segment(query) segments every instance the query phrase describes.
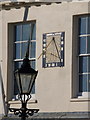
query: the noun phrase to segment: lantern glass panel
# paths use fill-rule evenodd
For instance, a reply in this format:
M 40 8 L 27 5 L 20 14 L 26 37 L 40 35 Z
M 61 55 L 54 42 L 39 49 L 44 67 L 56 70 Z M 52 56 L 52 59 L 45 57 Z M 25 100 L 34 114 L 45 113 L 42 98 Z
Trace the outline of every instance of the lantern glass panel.
M 19 93 L 21 93 L 20 83 L 19 74 L 17 71 L 15 74 L 17 85 L 18 85 Z
M 30 94 L 31 90 L 32 90 L 33 84 L 35 80 L 36 74 L 26 74 L 20 73 L 20 80 L 21 84 L 22 94 Z
M 22 93 L 25 93 L 23 94 L 27 93 L 26 94 L 29 93 L 29 88 L 32 81 L 32 75 L 30 74 L 21 74 L 20 72 L 21 85 L 22 89 Z

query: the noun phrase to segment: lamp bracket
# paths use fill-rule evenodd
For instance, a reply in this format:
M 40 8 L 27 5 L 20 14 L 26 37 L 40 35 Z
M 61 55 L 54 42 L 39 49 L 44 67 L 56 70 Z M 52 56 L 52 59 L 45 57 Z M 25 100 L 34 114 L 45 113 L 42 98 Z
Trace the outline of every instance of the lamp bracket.
M 24 115 L 22 114 L 24 110 L 26 112 L 25 116 L 26 115 L 25 117 L 28 117 L 34 115 L 34 113 L 36 113 L 40 110 L 38 109 L 32 109 L 24 108 L 26 109 L 19 108 L 21 109 L 15 108 L 9 108 L 10 112 L 14 112 L 15 115 L 19 115 L 19 117 L 22 117 Z

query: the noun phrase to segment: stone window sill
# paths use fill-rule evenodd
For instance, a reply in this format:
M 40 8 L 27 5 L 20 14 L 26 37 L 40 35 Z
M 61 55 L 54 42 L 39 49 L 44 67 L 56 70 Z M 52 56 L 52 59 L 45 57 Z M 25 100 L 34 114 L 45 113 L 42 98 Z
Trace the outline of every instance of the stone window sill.
M 71 97 L 70 102 L 89 102 L 90 100 L 90 98 L 72 98 Z
M 14 101 L 10 101 L 7 103 L 12 104 L 21 104 L 21 101 L 20 100 L 16 100 Z M 32 99 L 34 100 L 30 100 L 29 99 L 28 104 L 33 104 L 39 102 L 35 99 L 36 100 Z

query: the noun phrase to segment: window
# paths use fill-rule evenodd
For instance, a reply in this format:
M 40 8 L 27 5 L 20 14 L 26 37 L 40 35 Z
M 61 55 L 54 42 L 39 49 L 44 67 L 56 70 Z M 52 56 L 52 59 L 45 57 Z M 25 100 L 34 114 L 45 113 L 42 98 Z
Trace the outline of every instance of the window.
M 84 17 L 80 17 L 79 20 L 79 92 L 90 92 L 90 16 L 82 16 Z
M 46 67 L 44 68 L 49 67 L 61 67 L 62 66 L 63 68 L 64 64 L 64 32 L 53 32 L 55 33 L 51 33 L 43 34 L 43 67 Z
M 20 24 L 16 24 L 15 27 L 15 34 L 14 49 L 14 72 L 18 67 L 19 69 L 22 63 L 22 61 L 25 56 L 28 44 L 28 40 L 30 39 L 30 45 L 29 54 L 30 52 L 29 58 L 31 66 L 31 67 L 35 69 L 36 61 L 36 26 L 35 22 L 29 22 L 31 23 Z M 14 79 L 14 98 L 18 93 L 17 84 L 15 78 Z M 32 90 L 32 94 L 36 93 L 35 92 L 35 84 Z

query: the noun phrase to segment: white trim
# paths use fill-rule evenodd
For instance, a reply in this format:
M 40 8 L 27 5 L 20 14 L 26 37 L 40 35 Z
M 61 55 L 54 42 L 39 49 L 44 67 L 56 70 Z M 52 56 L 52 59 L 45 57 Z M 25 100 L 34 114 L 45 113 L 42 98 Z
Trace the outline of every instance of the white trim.
M 14 95 L 14 98 L 13 96 L 12 101 L 18 101 L 19 103 L 20 99 L 20 96 L 18 95 Z M 35 100 L 35 94 L 31 94 L 30 93 L 31 97 L 29 101 L 31 101 Z M 26 98 L 27 100 L 27 95 L 25 96 Z M 23 99 L 23 96 L 22 97 Z
M 82 92 L 78 94 L 78 98 L 88 98 L 86 99 L 90 98 L 90 92 Z
M 79 54 L 79 56 L 88 56 L 86 57 L 90 56 L 90 54 Z
M 83 34 L 79 35 L 79 37 L 86 37 L 90 36 L 90 34 Z
M 20 62 L 24 60 L 22 59 L 15 59 L 12 61 L 16 62 Z M 36 60 L 36 58 L 29 58 L 30 61 Z
M 27 43 L 29 41 L 27 40 L 22 40 L 24 41 L 19 40 L 14 42 L 15 43 Z M 33 43 L 31 42 L 36 42 L 36 40 L 32 40 L 31 38 L 30 42 Z
M 89 75 L 90 73 L 90 72 L 86 72 L 88 73 L 79 73 L 79 75 Z
M 35 94 L 31 94 L 32 97 L 31 98 L 28 102 L 29 103 L 37 103 L 37 98 L 36 100 Z M 12 101 L 9 101 L 9 104 L 21 104 L 21 103 L 20 99 L 12 99 Z

